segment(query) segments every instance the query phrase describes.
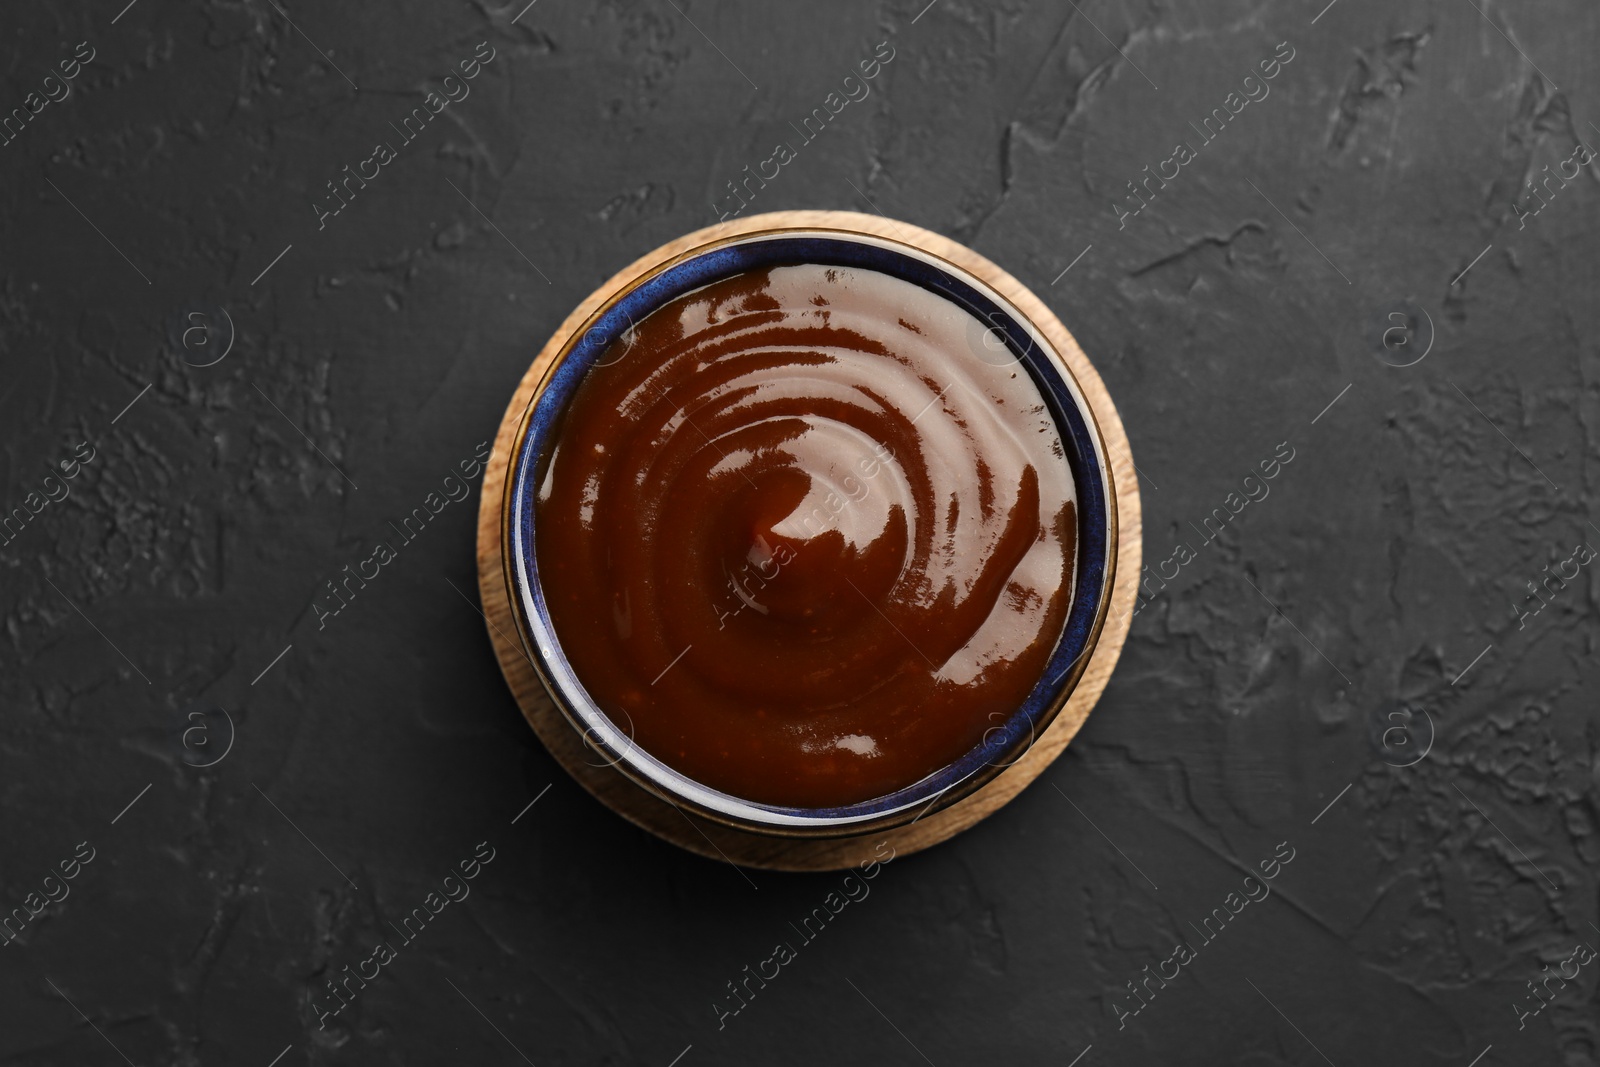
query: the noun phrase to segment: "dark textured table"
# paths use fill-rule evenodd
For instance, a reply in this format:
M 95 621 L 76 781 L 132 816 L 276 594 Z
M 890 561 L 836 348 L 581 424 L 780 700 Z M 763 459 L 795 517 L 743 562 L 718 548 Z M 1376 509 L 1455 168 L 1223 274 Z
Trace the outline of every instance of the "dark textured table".
M 343 5 L 26 0 L 7 5 L 0 183 L 4 453 L 0 1057 L 4 1064 L 993 1064 L 1596 1064 L 1596 742 L 1593 548 L 1597 189 L 1593 5 L 1459 2 L 742 4 L 724 2 Z M 797 206 L 881 211 L 966 241 L 1035 288 L 1075 331 L 1119 403 L 1144 480 L 1146 598 L 1105 699 L 1063 759 L 1005 810 L 952 842 L 856 876 L 740 872 L 664 845 L 600 807 L 558 769 L 516 712 L 493 661 L 473 588 L 477 462 L 534 350 L 583 295 L 639 253 L 721 216 Z M 397 547 L 374 577 L 349 582 L 381 539 Z

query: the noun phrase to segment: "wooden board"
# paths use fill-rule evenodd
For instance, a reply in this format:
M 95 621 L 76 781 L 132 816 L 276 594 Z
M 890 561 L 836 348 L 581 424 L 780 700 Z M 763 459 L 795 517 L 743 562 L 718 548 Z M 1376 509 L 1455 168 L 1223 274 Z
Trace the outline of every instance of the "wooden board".
M 928 230 L 876 216 L 834 211 L 786 211 L 753 216 L 699 230 L 660 247 L 622 270 L 581 303 L 547 342 L 518 386 L 498 430 L 482 486 L 477 549 L 479 588 L 491 642 L 513 695 L 532 728 L 559 763 L 601 803 L 651 833 L 698 854 L 742 866 L 801 871 L 839 870 L 882 857 L 875 849 L 886 839 L 899 857 L 934 845 L 977 823 L 1017 795 L 1064 750 L 1098 700 L 1117 662 L 1131 622 L 1141 567 L 1141 507 L 1135 471 L 1124 428 L 1101 379 L 1068 330 L 1037 297 L 1006 272 L 973 251 Z M 1018 761 L 973 794 L 908 825 L 855 838 L 797 839 L 746 833 L 696 816 L 651 794 L 602 761 L 550 700 L 523 647 L 502 560 L 502 510 L 511 455 L 522 419 L 544 373 L 568 337 L 605 301 L 663 262 L 710 241 L 766 230 L 799 227 L 855 231 L 911 244 L 964 268 L 1014 303 L 1052 343 L 1072 371 L 1098 423 L 1108 461 L 1116 507 L 1116 553 L 1109 606 L 1097 643 L 1069 700 L 1046 731 Z

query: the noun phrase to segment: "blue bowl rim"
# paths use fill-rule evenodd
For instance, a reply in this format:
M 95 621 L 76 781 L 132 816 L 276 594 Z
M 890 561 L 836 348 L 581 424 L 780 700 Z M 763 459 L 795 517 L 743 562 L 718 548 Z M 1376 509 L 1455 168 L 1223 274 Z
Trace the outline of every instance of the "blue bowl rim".
M 955 802 L 1021 758 L 1065 705 L 1095 646 L 1109 593 L 1113 567 L 1115 506 L 1103 442 L 1088 404 L 1065 360 L 1012 302 L 964 268 L 922 249 L 876 235 L 824 227 L 804 227 L 749 233 L 710 242 L 657 265 L 599 308 L 568 336 L 536 390 L 522 419 L 506 489 L 507 569 L 524 644 L 551 698 L 591 749 L 644 788 L 717 821 L 755 832 L 802 836 L 865 832 Z M 1077 553 L 1072 600 L 1065 625 L 1037 685 L 1016 711 L 959 760 L 891 794 L 838 807 L 804 808 L 758 803 L 710 788 L 669 767 L 638 746 L 590 698 L 560 648 L 538 578 L 532 499 L 564 412 L 589 369 L 630 326 L 672 299 L 738 273 L 804 263 L 879 271 L 918 285 L 962 307 L 990 328 L 1034 381 L 1059 431 L 1077 495 Z

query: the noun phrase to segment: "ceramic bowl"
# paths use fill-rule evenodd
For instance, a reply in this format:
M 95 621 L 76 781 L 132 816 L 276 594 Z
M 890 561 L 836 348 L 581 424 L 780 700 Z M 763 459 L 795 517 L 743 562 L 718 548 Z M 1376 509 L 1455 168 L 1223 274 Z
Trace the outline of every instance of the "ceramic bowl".
M 1035 325 L 992 287 L 958 266 L 922 249 L 878 236 L 828 229 L 780 229 L 736 236 L 685 251 L 610 298 L 562 344 L 539 385 L 519 431 L 504 499 L 506 566 L 524 645 L 553 701 L 596 754 L 638 784 L 678 806 L 744 831 L 789 836 L 849 836 L 909 822 L 970 794 L 1020 758 L 1066 703 L 1098 636 L 1114 566 L 1115 505 L 1103 443 L 1090 409 L 1066 364 Z M 607 350 L 623 333 L 663 304 L 695 289 L 739 273 L 803 263 L 860 268 L 885 273 L 921 287 L 961 306 L 989 329 L 977 329 L 970 353 L 952 353 L 952 358 L 1014 360 L 1030 374 L 1055 420 L 1075 484 L 1077 499 L 1077 556 L 1072 597 L 1064 629 L 1035 688 L 1003 723 L 997 722 L 978 745 L 940 770 L 891 794 L 834 808 L 793 808 L 753 802 L 706 786 L 677 771 L 632 742 L 629 722 L 615 722 L 593 702 L 565 655 L 550 618 L 535 553 L 535 494 L 559 430 L 560 416 L 592 366 L 608 361 Z

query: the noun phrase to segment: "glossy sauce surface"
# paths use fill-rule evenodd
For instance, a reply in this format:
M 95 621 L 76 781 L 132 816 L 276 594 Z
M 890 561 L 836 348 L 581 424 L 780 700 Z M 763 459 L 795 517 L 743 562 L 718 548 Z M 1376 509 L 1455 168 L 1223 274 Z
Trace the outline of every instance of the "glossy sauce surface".
M 633 744 L 706 786 L 761 804 L 830 808 L 875 798 L 916 782 L 961 757 L 1004 723 L 1033 689 L 1064 626 L 1073 583 L 1076 520 L 1072 478 L 1055 425 L 1029 375 L 975 317 L 939 296 L 886 274 L 805 264 L 737 275 L 664 304 L 610 348 L 586 375 L 562 419 L 535 506 L 535 551 L 556 635 L 586 691 Z

